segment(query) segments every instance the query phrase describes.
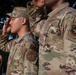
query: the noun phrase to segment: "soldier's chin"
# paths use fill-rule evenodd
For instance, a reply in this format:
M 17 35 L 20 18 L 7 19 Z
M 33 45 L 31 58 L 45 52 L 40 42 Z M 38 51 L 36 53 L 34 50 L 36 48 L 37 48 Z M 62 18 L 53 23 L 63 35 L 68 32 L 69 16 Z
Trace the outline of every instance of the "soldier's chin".
M 11 33 L 14 33 L 12 34 L 18 33 L 16 31 L 12 30 L 11 29 Z

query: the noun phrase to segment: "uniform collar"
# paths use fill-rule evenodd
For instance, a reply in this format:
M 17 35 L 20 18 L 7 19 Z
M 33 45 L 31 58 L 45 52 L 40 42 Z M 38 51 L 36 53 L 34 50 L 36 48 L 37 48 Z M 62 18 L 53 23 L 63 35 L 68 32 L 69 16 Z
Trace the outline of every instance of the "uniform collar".
M 50 17 L 52 17 L 56 14 L 63 9 L 67 7 L 69 7 L 69 3 L 67 2 L 66 2 L 62 4 L 47 15 Z
M 27 38 L 29 34 L 30 36 L 31 32 L 28 32 L 26 33 L 22 36 L 15 40 L 16 43 L 20 42 L 24 37 Z

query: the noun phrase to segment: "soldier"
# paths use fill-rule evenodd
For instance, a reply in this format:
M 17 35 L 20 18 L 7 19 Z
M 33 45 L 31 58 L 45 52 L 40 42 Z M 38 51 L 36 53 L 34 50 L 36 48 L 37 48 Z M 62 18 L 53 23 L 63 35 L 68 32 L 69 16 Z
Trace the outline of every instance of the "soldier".
M 1 37 L 0 35 L 0 39 L 2 39 L 3 36 L 7 36 L 7 32 L 8 34 L 11 30 L 11 33 L 17 33 L 19 37 L 19 38 L 16 39 L 11 41 L 11 42 L 8 43 L 8 42 L 3 44 L 3 48 L 5 48 L 2 50 L 10 52 L 8 62 L 7 70 L 6 75 L 37 75 L 38 67 L 37 68 L 38 54 L 38 46 L 37 42 L 33 39 L 33 36 L 30 31 L 29 21 L 27 12 L 25 7 L 15 7 L 12 13 L 8 14 L 10 15 L 10 17 L 5 23 L 3 27 L 3 32 Z M 2 46 L 1 44 L 1 40 L 0 43 L 1 47 Z
M 48 17 L 45 23 L 42 28 L 40 35 L 39 44 L 40 45 L 39 48 L 39 75 L 76 75 L 76 10 L 70 7 L 69 8 L 69 4 L 68 1 L 64 0 L 66 1 L 62 0 L 45 0 L 45 3 L 44 4 L 49 7 L 51 11 L 52 10 L 53 11 L 48 14 Z
M 42 25 L 37 27 L 38 23 L 42 20 L 46 18 L 47 11 L 45 6 L 44 5 L 44 0 L 31 0 L 33 1 L 29 1 L 26 6 L 27 6 L 27 9 L 30 16 L 29 15 L 30 22 L 31 30 L 34 35 L 38 37 L 39 35 L 39 33 L 37 33 L 36 28 L 38 30 L 39 29 L 43 26 Z

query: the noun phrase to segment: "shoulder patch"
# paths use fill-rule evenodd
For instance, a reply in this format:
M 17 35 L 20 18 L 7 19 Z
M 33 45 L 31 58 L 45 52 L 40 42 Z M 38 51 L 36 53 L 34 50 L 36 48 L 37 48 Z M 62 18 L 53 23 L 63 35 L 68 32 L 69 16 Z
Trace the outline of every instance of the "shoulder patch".
M 37 56 L 36 52 L 32 51 L 29 51 L 26 56 L 26 58 L 30 61 L 35 61 L 37 57 Z

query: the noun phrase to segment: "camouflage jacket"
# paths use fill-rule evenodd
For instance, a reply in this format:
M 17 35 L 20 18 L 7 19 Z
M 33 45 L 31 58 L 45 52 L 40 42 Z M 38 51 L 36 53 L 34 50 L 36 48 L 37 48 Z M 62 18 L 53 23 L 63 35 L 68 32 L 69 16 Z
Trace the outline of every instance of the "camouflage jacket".
M 27 33 L 21 37 L 10 42 L 11 43 L 6 44 L 5 49 L 4 47 L 4 51 L 6 51 L 10 52 L 8 60 L 7 70 L 6 75 L 37 75 L 38 69 L 37 60 L 38 62 L 38 44 L 37 43 L 33 38 L 32 34 L 29 32 Z M 0 44 L 1 46 L 1 41 Z
M 40 41 L 39 54 L 39 75 L 76 75 L 76 10 L 72 8 L 69 7 L 69 3 L 64 3 L 62 4 L 50 13 L 48 14 L 48 18 L 45 22 L 45 23 L 42 28 L 40 36 L 40 40 L 38 41 Z
M 0 31 L 0 49 L 4 50 L 5 46 L 4 48 L 5 45 L 8 41 L 8 34 L 4 36 L 2 36 L 2 28 Z
M 29 14 L 29 19 L 32 33 L 37 36 L 39 34 L 36 34 L 35 30 L 38 24 L 42 19 L 46 18 L 47 11 L 45 6 L 40 8 L 35 6 L 34 6 L 32 2 L 28 2 L 27 5 L 27 10 Z

